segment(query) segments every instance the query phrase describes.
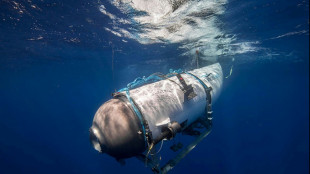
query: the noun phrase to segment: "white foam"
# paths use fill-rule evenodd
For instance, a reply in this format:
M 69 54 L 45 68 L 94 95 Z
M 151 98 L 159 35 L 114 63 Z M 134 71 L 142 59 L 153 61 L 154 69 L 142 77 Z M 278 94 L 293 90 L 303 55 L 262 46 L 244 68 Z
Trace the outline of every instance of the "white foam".
M 298 31 L 290 32 L 274 37 L 270 38 L 270 40 L 277 39 L 290 36 L 297 35 L 305 34 L 309 34 L 309 30 L 301 30 L 303 31 Z
M 124 14 L 132 17 L 128 19 L 122 19 L 108 12 L 102 4 L 100 7 L 100 11 L 111 19 L 114 26 L 113 29 L 106 30 L 120 37 L 136 40 L 142 44 L 165 43 L 177 43 L 181 44 L 180 48 L 184 50 L 183 55 L 193 56 L 198 49 L 202 55 L 201 58 L 208 59 L 211 57 L 215 58 L 224 54 L 229 55 L 247 53 L 245 52 L 257 51 L 250 42 L 238 43 L 234 43 L 236 40 L 236 36 L 232 35 L 227 35 L 219 26 L 221 22 L 218 17 L 226 12 L 224 6 L 227 2 L 227 0 L 110 0 L 110 2 Z M 126 26 L 121 26 L 121 24 L 127 24 Z M 128 28 L 128 24 L 132 26 Z
M 101 5 L 99 8 L 100 12 L 101 12 L 106 15 L 111 19 L 113 20 L 116 19 L 116 18 L 117 17 L 112 14 L 106 11 L 106 9 L 104 5 Z
M 119 33 L 110 29 L 105 27 L 105 30 L 110 32 L 115 35 L 119 37 L 121 37 L 123 36 Z

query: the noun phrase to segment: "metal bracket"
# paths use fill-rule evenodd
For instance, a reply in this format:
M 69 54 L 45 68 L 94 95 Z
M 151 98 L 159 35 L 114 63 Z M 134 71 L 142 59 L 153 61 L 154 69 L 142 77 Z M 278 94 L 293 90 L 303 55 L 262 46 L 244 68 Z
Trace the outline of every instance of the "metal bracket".
M 185 81 L 181 75 L 182 74 L 176 74 L 177 77 L 183 88 L 182 89 L 182 90 L 184 94 L 184 101 L 188 101 L 192 99 L 198 95 L 194 92 L 192 85 L 187 85 Z
M 143 162 L 145 162 L 147 161 L 146 165 L 151 168 L 152 171 L 157 174 L 165 174 L 171 170 L 189 153 L 211 132 L 211 126 L 208 121 L 207 123 L 205 120 L 200 119 L 199 121 L 206 129 L 205 131 L 201 133 L 198 137 L 187 146 L 179 153 L 172 159 L 167 162 L 166 164 L 161 167 L 160 168 L 159 164 L 153 161 L 149 158 L 142 154 L 137 156 L 136 157 Z

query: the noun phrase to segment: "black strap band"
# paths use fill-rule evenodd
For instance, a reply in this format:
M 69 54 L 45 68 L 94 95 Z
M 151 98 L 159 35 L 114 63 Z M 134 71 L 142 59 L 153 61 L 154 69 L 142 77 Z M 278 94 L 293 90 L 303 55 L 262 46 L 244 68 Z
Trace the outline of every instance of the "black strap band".
M 210 124 L 212 124 L 211 119 L 212 121 L 212 99 L 211 95 L 212 87 L 207 86 L 202 80 L 195 75 L 191 73 L 187 72 L 186 73 L 192 76 L 197 80 L 200 82 L 204 89 L 206 94 L 206 103 L 207 101 L 206 106 L 206 115 L 209 120 L 210 120 Z
M 185 81 L 181 75 L 182 74 L 176 74 L 177 77 L 183 88 L 182 90 L 184 93 L 184 100 L 188 101 L 192 99 L 198 95 L 194 92 L 192 85 L 187 85 Z

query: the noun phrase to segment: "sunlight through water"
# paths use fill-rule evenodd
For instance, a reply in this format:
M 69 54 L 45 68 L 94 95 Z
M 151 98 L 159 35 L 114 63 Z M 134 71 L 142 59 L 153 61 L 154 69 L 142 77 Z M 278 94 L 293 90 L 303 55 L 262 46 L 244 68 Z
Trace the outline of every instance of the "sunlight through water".
M 105 30 L 114 34 L 114 35 L 128 39 L 133 39 L 142 44 L 151 44 L 155 43 L 172 44 L 179 44 L 179 47 L 182 51 L 182 55 L 193 57 L 198 49 L 200 53 L 200 58 L 210 61 L 216 61 L 219 55 L 230 55 L 241 54 L 249 52 L 254 52 L 257 50 L 256 45 L 260 43 L 256 41 L 238 42 L 235 34 L 227 33 L 221 28 L 222 22 L 220 18 L 225 12 L 225 5 L 228 3 L 227 0 L 193 0 L 195 1 L 184 0 L 110 0 L 110 3 L 119 9 L 119 11 L 127 18 L 119 17 L 116 14 L 112 14 L 104 5 L 100 5 L 99 9 L 102 13 L 110 18 L 111 22 L 110 27 L 106 27 Z

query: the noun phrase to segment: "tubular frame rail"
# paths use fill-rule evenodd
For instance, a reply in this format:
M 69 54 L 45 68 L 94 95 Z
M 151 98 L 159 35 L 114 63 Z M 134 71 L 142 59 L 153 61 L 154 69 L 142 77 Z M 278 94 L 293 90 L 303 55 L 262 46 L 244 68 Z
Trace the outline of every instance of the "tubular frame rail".
M 200 122 L 206 129 L 205 131 L 200 134 L 197 138 L 188 145 L 172 159 L 167 162 L 166 164 L 161 167 L 159 167 L 157 163 L 151 160 L 151 159 L 144 155 L 143 154 L 136 156 L 139 160 L 143 162 L 147 161 L 147 165 L 154 173 L 159 174 L 165 174 L 171 170 L 186 156 L 206 137 L 211 131 L 211 125 L 209 125 L 210 123 L 205 120 L 200 119 L 200 120 L 197 121 Z

